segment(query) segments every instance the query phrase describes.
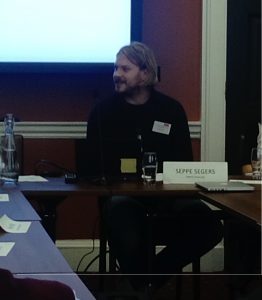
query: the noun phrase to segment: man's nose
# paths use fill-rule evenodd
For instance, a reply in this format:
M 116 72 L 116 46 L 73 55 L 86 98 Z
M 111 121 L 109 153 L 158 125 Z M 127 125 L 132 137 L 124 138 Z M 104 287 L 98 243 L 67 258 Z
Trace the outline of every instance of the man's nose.
M 119 69 L 115 69 L 113 75 L 115 77 L 120 77 L 121 75 L 121 73 Z

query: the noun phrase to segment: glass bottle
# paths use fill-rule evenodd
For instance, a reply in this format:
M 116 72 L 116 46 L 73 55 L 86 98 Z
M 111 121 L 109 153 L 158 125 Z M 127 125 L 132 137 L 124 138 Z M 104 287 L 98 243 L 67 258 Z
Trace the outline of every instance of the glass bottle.
M 14 125 L 15 123 L 14 118 L 12 114 L 7 114 L 4 119 L 4 135 L 1 140 L 1 177 L 2 181 L 7 182 L 17 182 L 19 173 L 19 167 L 16 156 L 16 149 L 14 133 Z

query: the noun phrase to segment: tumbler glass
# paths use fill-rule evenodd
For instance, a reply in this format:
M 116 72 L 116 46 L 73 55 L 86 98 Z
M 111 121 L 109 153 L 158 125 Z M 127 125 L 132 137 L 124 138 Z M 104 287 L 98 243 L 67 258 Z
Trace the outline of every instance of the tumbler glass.
M 152 184 L 156 182 L 157 167 L 158 167 L 157 155 L 156 152 L 145 152 L 142 159 L 142 167 L 144 183 L 148 184 Z

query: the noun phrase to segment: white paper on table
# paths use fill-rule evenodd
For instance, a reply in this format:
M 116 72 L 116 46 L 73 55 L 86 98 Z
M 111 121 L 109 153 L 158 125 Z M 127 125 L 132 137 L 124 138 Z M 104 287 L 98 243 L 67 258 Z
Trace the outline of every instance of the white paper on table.
M 8 202 L 9 201 L 9 197 L 8 194 L 0 194 L 0 202 Z
M 13 220 L 6 215 L 2 215 L 4 216 L 0 217 L 0 225 L 4 231 L 8 232 L 9 233 L 26 233 L 28 230 L 31 224 L 31 222 L 27 221 L 17 221 Z
M 21 182 L 46 182 L 49 181 L 45 178 L 41 176 L 37 175 L 21 175 L 20 177 L 19 175 L 18 181 Z
M 7 256 L 8 254 L 11 250 L 15 244 L 15 242 L 0 242 L 0 256 Z

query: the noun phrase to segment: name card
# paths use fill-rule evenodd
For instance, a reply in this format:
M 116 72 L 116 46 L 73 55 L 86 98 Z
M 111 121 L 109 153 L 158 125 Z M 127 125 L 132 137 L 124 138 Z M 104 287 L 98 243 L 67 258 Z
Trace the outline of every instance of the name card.
M 227 162 L 177 162 L 171 161 L 173 162 L 163 162 L 163 183 L 165 184 L 178 183 L 182 184 L 186 183 L 191 184 L 196 182 L 207 181 L 228 181 L 228 169 Z
M 5 232 L 12 233 L 26 233 L 28 230 L 31 224 L 31 222 L 29 221 L 17 221 L 13 220 L 6 215 L 4 215 L 0 217 L 0 226 Z
M 11 250 L 15 244 L 14 242 L 0 242 L 0 256 L 7 256 L 8 254 Z
M 9 201 L 9 197 L 8 194 L 0 194 L 0 202 L 8 202 Z

